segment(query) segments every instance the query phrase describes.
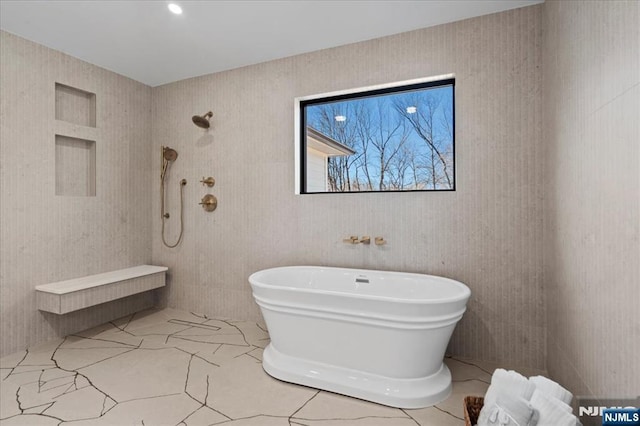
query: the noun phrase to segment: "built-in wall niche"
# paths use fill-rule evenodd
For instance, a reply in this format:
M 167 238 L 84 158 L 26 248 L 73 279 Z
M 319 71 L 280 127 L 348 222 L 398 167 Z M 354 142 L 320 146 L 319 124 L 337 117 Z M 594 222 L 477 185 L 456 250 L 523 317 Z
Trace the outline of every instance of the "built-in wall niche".
M 55 118 L 59 120 L 87 127 L 96 127 L 96 94 L 58 83 L 55 83 Z
M 96 196 L 96 145 L 95 141 L 60 135 L 55 135 L 55 151 L 56 195 L 61 196 Z

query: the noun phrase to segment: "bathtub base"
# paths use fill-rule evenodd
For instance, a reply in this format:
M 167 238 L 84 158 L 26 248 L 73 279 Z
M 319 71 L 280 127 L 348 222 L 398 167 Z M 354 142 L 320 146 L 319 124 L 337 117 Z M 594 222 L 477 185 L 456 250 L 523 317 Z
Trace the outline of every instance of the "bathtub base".
M 263 368 L 270 376 L 284 381 L 333 392 L 393 407 L 411 409 L 428 407 L 436 404 L 448 398 L 451 392 L 451 373 L 444 363 L 438 372 L 430 376 L 414 379 L 398 379 L 386 377 L 360 371 L 294 357 L 282 353 L 269 344 L 263 352 Z

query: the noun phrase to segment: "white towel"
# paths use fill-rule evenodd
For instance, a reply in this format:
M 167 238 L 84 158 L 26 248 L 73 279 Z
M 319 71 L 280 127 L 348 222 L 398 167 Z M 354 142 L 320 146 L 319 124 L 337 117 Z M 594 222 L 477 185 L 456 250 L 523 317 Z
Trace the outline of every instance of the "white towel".
M 509 393 L 501 393 L 496 396 L 496 400 L 489 405 L 485 404 L 482 409 L 479 416 L 477 426 L 537 426 L 538 413 L 526 399 Z
M 484 401 L 485 405 L 490 405 L 494 403 L 498 395 L 507 394 L 523 398 L 529 401 L 533 393 L 536 388 L 535 384 L 520 374 L 512 370 L 496 369 L 493 374 L 491 380 L 491 384 L 487 391 Z
M 537 387 L 532 396 L 530 401 L 534 406 L 534 400 L 539 405 L 545 405 L 551 404 L 553 407 L 571 414 L 573 413 L 572 407 L 568 405 L 559 399 L 556 398 L 545 393 L 538 388 Z
M 554 397 L 546 395 L 538 389 L 536 389 L 531 398 L 531 406 L 536 409 L 539 415 L 539 419 L 538 426 L 575 426 L 579 423 L 577 419 L 572 413 L 572 409 L 568 405 Z
M 555 398 L 563 402 L 568 405 L 570 405 L 573 398 L 573 394 L 567 390 L 557 383 L 543 376 L 533 376 L 528 379 L 544 394 Z

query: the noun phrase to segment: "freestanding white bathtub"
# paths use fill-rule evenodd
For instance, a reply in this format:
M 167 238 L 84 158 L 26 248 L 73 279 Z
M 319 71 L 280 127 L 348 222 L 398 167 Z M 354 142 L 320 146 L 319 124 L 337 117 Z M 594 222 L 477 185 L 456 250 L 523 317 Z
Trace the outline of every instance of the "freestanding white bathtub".
M 263 368 L 270 375 L 281 380 L 326 390 L 400 408 L 418 408 L 433 405 L 447 398 L 451 391 L 451 375 L 443 360 L 446 348 L 456 324 L 463 315 L 471 292 L 466 285 L 453 280 L 429 275 L 322 267 L 303 266 L 273 268 L 254 273 L 249 278 L 255 299 L 263 314 L 271 339 L 263 354 Z

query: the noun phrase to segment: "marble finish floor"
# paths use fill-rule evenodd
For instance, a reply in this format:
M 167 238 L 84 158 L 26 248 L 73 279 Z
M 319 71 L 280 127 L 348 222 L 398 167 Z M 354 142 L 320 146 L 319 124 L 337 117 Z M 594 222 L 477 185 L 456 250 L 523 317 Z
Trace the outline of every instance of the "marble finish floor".
M 495 367 L 488 364 L 453 358 L 445 359 L 453 375 L 453 392 L 450 398 L 434 407 L 411 410 L 392 408 L 306 387 L 285 383 L 272 378 L 261 369 L 261 355 L 270 338 L 264 326 L 253 322 L 218 319 L 171 309 L 145 311 L 75 334 L 0 359 L 0 422 L 1 426 L 28 425 L 148 425 L 194 426 L 201 425 L 255 426 L 382 426 L 436 426 L 463 425 L 462 399 L 467 395 L 484 395 Z

